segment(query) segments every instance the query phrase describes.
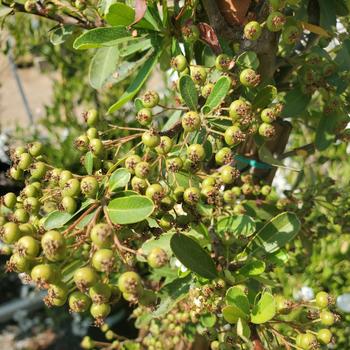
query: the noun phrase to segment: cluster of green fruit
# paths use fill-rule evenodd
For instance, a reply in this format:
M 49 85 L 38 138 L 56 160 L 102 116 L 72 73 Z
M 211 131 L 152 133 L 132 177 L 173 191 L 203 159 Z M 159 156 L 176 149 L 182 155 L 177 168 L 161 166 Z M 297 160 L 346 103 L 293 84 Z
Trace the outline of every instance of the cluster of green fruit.
M 36 142 L 26 147 L 18 147 L 11 154 L 13 165 L 9 174 L 14 180 L 24 181 L 25 185 L 19 196 L 12 193 L 5 195 L 2 200 L 0 238 L 5 245 L 3 251 L 11 255 L 7 265 L 9 269 L 23 274 L 39 288 L 47 289 L 46 303 L 50 306 L 61 306 L 67 303 L 72 312 L 90 312 L 96 324 L 102 324 L 121 295 L 125 300 L 145 306 L 157 304 L 157 289 L 147 276 L 147 271 L 164 267 L 172 259 L 168 251 L 156 246 L 145 254 L 140 249 L 143 243 L 154 236 L 159 236 L 171 230 L 180 235 L 188 233 L 191 224 L 200 223 L 211 225 L 218 217 L 233 216 L 245 213 L 245 200 L 255 199 L 257 203 L 269 201 L 271 187 L 252 174 L 241 174 L 235 157 L 239 152 L 239 144 L 256 134 L 268 139 L 275 135 L 274 124 L 281 114 L 282 106 L 277 100 L 263 107 L 256 107 L 241 95 L 241 88 L 254 90 L 260 81 L 259 75 L 251 68 L 237 69 L 233 58 L 220 54 L 213 69 L 189 64 L 183 55 L 172 58 L 172 66 L 178 73 L 179 106 L 161 106 L 158 92 L 148 91 L 134 101 L 137 111 L 136 119 L 143 128 L 110 124 L 93 109 L 86 113 L 87 132 L 75 139 L 75 147 L 83 153 L 82 160 L 88 174 L 74 174 L 67 170 L 56 168 L 46 162 L 42 145 Z M 220 296 L 225 295 L 226 285 L 220 287 L 207 285 L 205 298 L 198 294 L 188 300 L 193 325 L 197 319 L 198 298 L 203 301 L 204 308 L 220 314 L 222 308 Z M 165 129 L 161 128 L 164 117 L 172 108 L 180 112 L 177 119 Z M 233 241 L 227 236 L 221 242 L 222 250 L 227 250 Z M 123 207 L 120 203 L 135 200 L 141 203 L 133 207 Z M 217 292 L 210 304 L 207 291 L 213 287 Z M 225 87 L 225 92 L 217 99 L 217 84 Z M 222 320 L 211 327 L 216 331 L 226 323 Z M 156 346 L 157 342 L 145 338 L 145 346 Z M 185 92 L 198 94 L 199 98 L 189 99 Z M 115 348 L 122 348 L 124 342 L 114 341 Z M 85 339 L 85 344 L 94 344 L 92 340 Z M 219 264 L 219 257 L 215 257 L 215 264 Z M 115 200 L 120 207 L 114 207 Z M 235 77 L 239 73 L 239 83 Z M 224 264 L 229 264 L 230 256 Z

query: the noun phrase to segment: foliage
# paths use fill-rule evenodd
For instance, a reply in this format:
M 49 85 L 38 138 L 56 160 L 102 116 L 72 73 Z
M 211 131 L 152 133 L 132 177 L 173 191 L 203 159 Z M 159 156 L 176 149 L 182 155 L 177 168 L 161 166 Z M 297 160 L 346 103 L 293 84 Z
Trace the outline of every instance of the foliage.
M 170 349 L 197 343 L 200 335 L 210 349 L 315 349 L 337 343 L 331 334 L 340 332 L 335 325 L 341 318 L 333 307 L 334 300 L 327 292 L 340 292 L 338 281 L 326 282 L 333 270 L 325 269 L 319 279 L 320 254 L 324 261 L 336 252 L 326 252 L 325 244 L 338 234 L 341 254 L 346 255 L 348 203 L 348 179 L 339 174 L 339 166 L 346 168 L 347 146 L 349 131 L 347 72 L 350 62 L 347 39 L 335 26 L 337 21 L 347 33 L 348 4 L 341 1 L 335 7 L 325 1 L 247 1 L 249 10 L 234 0 L 229 12 L 223 3 L 206 0 L 170 4 L 166 1 L 102 2 L 97 6 L 79 1 L 73 3 L 42 3 L 28 0 L 23 4 L 2 2 L 16 12 L 30 12 L 56 21 L 61 25 L 53 29 L 52 41 L 76 50 L 96 50 L 89 69 L 89 81 L 94 89 L 123 82 L 127 85 L 115 100 L 106 99 L 107 108 L 91 109 L 85 113 L 86 131 L 75 138 L 74 145 L 81 153 L 83 165 L 71 173 L 54 159 L 49 162 L 41 143 L 36 142 L 13 150 L 10 176 L 25 185 L 20 195 L 7 194 L 3 199 L 1 237 L 11 255 L 7 269 L 23 273 L 40 288 L 49 290 L 45 299 L 48 306 L 61 306 L 67 302 L 72 312 L 91 314 L 109 342 L 99 342 L 87 337 L 82 340 L 82 348 L 149 349 Z M 133 313 L 141 335 L 135 340 L 123 339 L 102 323 L 121 297 L 135 306 Z M 165 97 L 154 90 L 142 90 L 158 63 L 175 83 Z M 317 289 L 316 298 L 292 300 L 293 290 L 304 282 Z M 281 191 L 276 180 L 271 187 L 277 170 L 287 183 Z M 341 333 L 339 347 L 347 341 Z M 336 181 L 329 177 L 325 170 L 331 172 Z M 71 94 L 66 103 L 74 103 Z

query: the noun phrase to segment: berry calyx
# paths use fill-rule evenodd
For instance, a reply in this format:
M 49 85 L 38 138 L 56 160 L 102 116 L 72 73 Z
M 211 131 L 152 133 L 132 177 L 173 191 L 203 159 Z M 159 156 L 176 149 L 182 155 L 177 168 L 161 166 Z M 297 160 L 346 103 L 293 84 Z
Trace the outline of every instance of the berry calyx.
M 262 31 L 261 25 L 258 22 L 254 21 L 250 21 L 252 22 L 247 23 L 244 28 L 244 35 L 246 39 L 251 40 L 253 41 L 258 40 L 261 35 Z

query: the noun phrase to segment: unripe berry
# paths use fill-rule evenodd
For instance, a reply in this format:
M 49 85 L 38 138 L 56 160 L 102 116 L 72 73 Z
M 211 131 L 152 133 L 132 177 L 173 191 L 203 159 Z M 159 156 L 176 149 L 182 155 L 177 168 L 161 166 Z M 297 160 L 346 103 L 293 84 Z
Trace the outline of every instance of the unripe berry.
M 12 167 L 10 169 L 10 176 L 13 180 L 18 181 L 22 180 L 23 178 L 23 174 L 24 174 L 23 170 L 18 168 Z
M 240 80 L 241 84 L 247 87 L 255 87 L 259 85 L 260 81 L 260 75 L 256 73 L 253 69 L 247 68 L 248 69 L 244 69 L 240 74 Z
M 0 230 L 0 236 L 2 241 L 7 244 L 12 244 L 16 242 L 20 237 L 20 231 L 17 224 L 12 222 L 8 222 L 7 224 L 6 222 Z
M 79 291 L 77 291 L 70 294 L 68 303 L 69 303 L 70 310 L 73 312 L 78 312 L 76 313 L 84 312 L 88 310 L 91 304 L 91 299 L 85 294 Z
M 235 168 L 229 165 L 225 165 L 221 170 L 220 178 L 223 183 L 226 184 L 231 184 L 239 177 L 240 173 L 239 173 L 238 169 Z
M 243 134 L 239 127 L 235 125 L 231 126 L 232 127 L 227 128 L 224 134 L 224 138 L 226 143 L 230 146 L 235 145 L 245 140 L 245 134 Z
M 72 178 L 73 179 L 69 179 L 65 184 L 61 192 L 61 193 L 63 197 L 66 196 L 74 197 L 79 195 L 80 193 L 80 183 L 78 179 Z
M 40 142 L 36 141 L 29 144 L 28 150 L 31 156 L 36 157 L 40 155 L 41 155 L 43 148 L 43 144 Z
M 29 215 L 25 209 L 21 208 L 17 209 L 16 209 L 13 214 L 14 221 L 18 222 L 19 223 L 24 223 L 28 222 L 29 218 Z
M 182 116 L 181 123 L 183 128 L 185 132 L 191 132 L 199 129 L 201 125 L 201 121 L 200 117 L 198 113 L 194 111 L 189 111 Z
M 22 194 L 27 197 L 38 197 L 40 192 L 34 185 L 35 184 L 31 184 L 29 185 L 28 185 L 23 189 Z
M 316 305 L 320 308 L 324 309 L 324 308 L 328 307 L 330 299 L 330 298 L 329 294 L 323 291 L 322 291 L 316 294 Z
M 17 198 L 15 194 L 11 192 L 10 192 L 3 196 L 3 202 L 6 207 L 10 209 L 13 209 L 15 206 L 17 202 Z
M 152 113 L 151 109 L 147 108 L 142 108 L 142 109 L 138 111 L 136 118 L 139 123 L 144 126 L 149 125 L 152 121 Z
M 102 283 L 96 283 L 96 284 L 92 286 L 89 290 L 89 294 L 92 301 L 96 304 L 101 304 L 109 302 L 109 300 L 111 296 L 112 291 L 110 286 L 106 284 Z
M 149 163 L 144 161 L 140 161 L 142 162 L 137 163 L 135 167 L 135 176 L 139 178 L 144 179 L 148 177 L 150 173 L 151 168 Z
M 188 43 L 193 43 L 198 40 L 200 36 L 200 32 L 197 26 L 192 24 L 193 25 L 187 25 L 181 28 L 181 30 L 184 40 Z
M 28 273 L 29 272 L 30 272 L 31 265 L 29 260 L 25 257 L 21 255 L 15 253 L 11 255 L 10 259 L 7 264 L 7 266 L 9 269 L 9 270 L 13 271 L 13 270 L 19 273 L 24 272 Z
M 217 164 L 221 165 L 231 163 L 233 160 L 233 155 L 231 149 L 227 147 L 222 147 L 215 155 L 215 160 Z
M 90 109 L 86 114 L 86 122 L 89 127 L 97 126 L 95 125 L 98 123 L 99 119 L 98 113 L 96 109 Z
M 303 334 L 300 340 L 300 346 L 301 348 L 306 350 L 313 349 L 317 346 L 317 341 L 316 336 L 310 333 L 305 333 L 307 334 Z
M 247 101 L 246 101 L 239 99 L 232 102 L 229 108 L 229 114 L 233 121 L 239 120 L 242 117 L 244 117 L 251 114 L 251 110 L 252 110 L 251 104 Z
M 108 273 L 112 272 L 115 268 L 115 263 L 116 263 L 115 259 L 115 255 L 112 250 L 108 249 L 98 249 L 94 254 L 92 258 L 92 266 L 98 271 Z
M 45 300 L 46 303 L 50 306 L 61 306 L 65 304 L 67 300 L 68 292 L 68 288 L 66 284 L 62 283 L 58 283 L 56 284 L 50 284 L 49 288 L 48 289 L 48 294 Z
M 97 247 L 101 248 L 105 248 L 110 247 L 113 242 L 112 231 L 111 227 L 107 224 L 103 223 L 99 223 L 93 227 L 90 233 L 90 236 L 92 241 Z
M 150 148 L 154 148 L 159 145 L 160 141 L 160 136 L 155 131 L 151 130 L 144 132 L 142 136 L 142 141 L 144 145 Z
M 148 185 L 146 180 L 144 179 L 142 179 L 136 176 L 134 176 L 131 180 L 131 186 L 133 190 L 140 193 L 144 193 Z
M 86 176 L 81 180 L 80 187 L 82 193 L 85 197 L 90 198 L 95 198 L 97 194 L 99 185 L 98 186 L 98 182 L 96 178 L 92 176 Z
M 62 260 L 65 256 L 66 252 L 66 245 L 65 240 L 62 234 L 59 232 L 55 230 L 51 230 L 51 231 L 46 232 L 43 236 L 41 240 L 41 245 L 43 249 L 43 251 L 47 259 L 54 262 L 54 261 L 58 261 Z
M 37 1 L 35 0 L 26 0 L 24 4 L 24 7 L 25 11 L 30 13 L 31 12 L 35 12 L 37 8 Z
M 72 214 L 76 212 L 77 208 L 77 204 L 76 200 L 72 197 L 69 196 L 65 196 L 62 198 L 61 205 L 64 211 L 70 214 Z
M 159 96 L 157 92 L 153 91 L 147 91 L 142 97 L 141 99 L 142 103 L 145 108 L 152 108 L 156 106 L 159 102 Z
M 187 66 L 187 62 L 186 57 L 180 54 L 175 57 L 174 56 L 171 60 L 171 66 L 176 70 L 179 72 L 181 72 L 185 70 Z
M 271 186 L 268 185 L 264 185 L 261 189 L 261 194 L 264 196 L 266 196 L 270 194 L 271 190 Z
M 224 71 L 224 72 L 229 70 L 233 67 L 232 60 L 228 55 L 224 54 L 221 54 L 216 57 L 215 64 L 216 69 L 220 71 Z
M 259 134 L 267 138 L 271 138 L 271 137 L 275 136 L 276 132 L 276 131 L 273 125 L 266 123 L 262 123 L 259 127 Z
M 267 108 L 263 110 L 262 110 L 261 114 L 261 118 L 263 122 L 267 123 L 271 123 L 276 120 L 278 115 L 277 114 L 274 108 Z
M 325 326 L 331 326 L 335 323 L 336 319 L 334 314 L 331 312 L 327 310 L 323 310 L 322 312 L 321 310 L 320 317 L 321 323 Z
M 109 304 L 96 304 L 94 303 L 91 305 L 90 312 L 94 319 L 104 319 L 110 314 L 111 308 Z
M 195 84 L 199 85 L 203 85 L 205 82 L 207 78 L 207 72 L 205 68 L 200 66 L 192 66 L 190 70 L 191 77 Z
M 42 162 L 37 162 L 33 164 L 30 170 L 31 176 L 31 178 L 36 180 L 40 180 L 45 176 L 47 169 L 46 164 Z
M 86 135 L 90 141 L 91 140 L 97 138 L 98 138 L 98 132 L 96 128 L 90 128 L 86 131 Z
M 214 87 L 214 84 L 210 83 L 208 83 L 201 88 L 201 93 L 202 95 L 205 99 L 208 98 L 212 91 Z
M 95 347 L 95 343 L 89 336 L 85 336 L 81 342 L 80 345 L 83 349 L 89 350 L 94 348 Z
M 246 39 L 251 40 L 258 40 L 261 35 L 262 29 L 259 23 L 255 21 L 250 21 L 252 22 L 247 23 L 244 28 L 244 35 Z
M 77 149 L 82 152 L 86 152 L 88 150 L 89 142 L 89 137 L 88 139 L 87 135 L 80 135 L 75 139 L 74 144 Z
M 186 152 L 187 155 L 189 160 L 195 163 L 199 162 L 204 160 L 206 155 L 204 147 L 200 144 L 191 144 L 188 148 Z
M 155 183 L 157 184 L 152 184 L 146 188 L 146 196 L 156 202 L 160 201 L 164 196 L 165 194 L 164 188 L 159 184 Z
M 177 172 L 182 169 L 183 163 L 183 162 L 180 157 L 174 157 L 176 158 L 167 159 L 166 162 L 166 166 L 168 171 L 173 172 Z
M 128 157 L 127 157 L 125 161 L 125 168 L 132 174 L 134 174 L 134 171 L 137 163 L 141 162 L 141 157 L 137 155 L 132 155 Z
M 119 279 L 118 280 L 118 286 L 121 292 L 124 293 L 138 294 L 141 288 L 142 291 L 142 284 L 140 276 L 135 272 L 131 271 L 129 271 L 120 275 Z
M 89 147 L 90 151 L 96 156 L 101 156 L 104 150 L 104 146 L 102 142 L 99 138 L 95 138 L 90 140 Z
M 74 276 L 74 281 L 76 285 L 79 289 L 83 291 L 87 289 L 96 283 L 98 279 L 98 275 L 96 274 L 95 270 L 90 267 L 84 267 L 75 271 Z
M 165 265 L 168 261 L 168 257 L 166 252 L 161 248 L 160 248 L 157 247 L 152 249 L 147 258 L 148 264 L 153 268 L 159 268 Z
M 330 330 L 328 329 L 322 329 L 318 331 L 317 336 L 318 341 L 322 344 L 328 345 L 332 340 L 332 334 Z
M 72 179 L 73 177 L 72 173 L 71 172 L 67 170 L 62 170 L 59 176 L 59 185 L 62 189 L 64 187 L 68 180 Z
M 33 237 L 29 236 L 24 236 L 19 239 L 16 244 L 15 249 L 18 254 L 29 258 L 33 258 L 37 256 L 38 256 L 40 248 L 38 241 L 36 241 Z
M 161 155 L 165 155 L 171 151 L 173 144 L 173 142 L 171 138 L 167 136 L 161 136 L 159 145 L 155 148 L 156 152 Z
M 30 154 L 28 153 L 22 153 L 19 158 L 18 164 L 17 165 L 19 169 L 23 170 L 27 170 L 30 166 L 32 163 L 32 158 Z
M 276 12 L 272 12 L 268 17 L 266 23 L 266 25 L 269 31 L 276 32 L 280 31 L 284 26 L 286 22 L 286 18 L 285 17 L 281 12 L 275 11 Z
M 31 272 L 31 277 L 33 281 L 34 282 L 40 287 L 44 284 L 51 283 L 55 282 L 55 281 L 57 277 L 57 273 L 54 268 L 53 265 L 49 264 L 41 264 L 34 266 Z
M 200 191 L 198 188 L 194 187 L 189 187 L 184 191 L 183 198 L 186 203 L 190 205 L 192 205 L 198 203 L 200 199 Z

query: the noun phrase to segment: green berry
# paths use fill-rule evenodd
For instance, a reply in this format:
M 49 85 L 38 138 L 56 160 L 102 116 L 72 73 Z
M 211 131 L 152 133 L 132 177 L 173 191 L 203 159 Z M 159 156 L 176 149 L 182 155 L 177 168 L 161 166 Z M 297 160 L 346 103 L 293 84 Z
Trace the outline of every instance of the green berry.
M 180 54 L 175 57 L 172 58 L 171 62 L 171 66 L 176 70 L 179 72 L 181 72 L 185 70 L 187 66 L 187 62 L 186 57 Z
M 97 126 L 95 125 L 99 122 L 99 118 L 98 113 L 96 109 L 90 109 L 86 114 L 86 121 L 88 126 L 90 127 Z
M 34 163 L 30 170 L 31 175 L 32 179 L 36 180 L 40 180 L 45 176 L 47 169 L 46 164 L 42 162 L 37 162 L 35 163 Z
M 142 141 L 144 145 L 150 148 L 154 148 L 159 145 L 160 141 L 160 137 L 155 131 L 151 130 L 143 133 L 142 137 Z
M 3 197 L 3 202 L 6 207 L 10 209 L 13 209 L 15 206 L 17 202 L 17 197 L 14 193 L 10 192 Z
M 90 312 L 94 319 L 104 319 L 110 314 L 111 310 L 111 308 L 109 304 L 97 304 L 93 303 L 90 308 Z
M 328 345 L 332 340 L 332 334 L 330 330 L 325 328 L 318 331 L 317 336 L 318 341 L 323 344 Z
M 175 157 L 166 160 L 166 166 L 168 171 L 172 172 L 176 172 L 180 171 L 183 165 L 183 162 L 181 158 L 179 157 Z
M 206 155 L 204 147 L 200 144 L 191 144 L 187 149 L 186 153 L 188 157 L 189 160 L 196 163 L 204 160 Z
M 29 144 L 28 150 L 31 156 L 36 157 L 37 157 L 42 154 L 43 146 L 44 145 L 40 142 L 36 141 Z
M 263 109 L 261 113 L 261 118 L 263 122 L 267 123 L 271 123 L 276 120 L 278 115 L 277 114 L 275 109 L 273 108 L 265 108 L 267 109 Z
M 197 26 L 192 24 L 193 25 L 187 25 L 181 28 L 181 30 L 183 37 L 186 42 L 191 44 L 195 42 L 199 39 L 200 35 L 200 32 Z
M 95 271 L 95 270 L 90 267 L 84 267 L 75 271 L 74 276 L 74 281 L 76 285 L 79 289 L 83 291 L 87 289 L 96 283 L 98 279 L 98 277 Z
M 221 165 L 231 163 L 233 160 L 233 155 L 231 149 L 227 147 L 222 147 L 215 155 L 215 160 L 217 164 Z
M 85 294 L 79 291 L 76 291 L 71 294 L 70 294 L 68 302 L 71 311 L 79 313 L 84 312 L 88 310 L 91 304 L 91 299 Z
M 165 195 L 163 187 L 159 184 L 155 183 L 157 184 L 152 184 L 146 188 L 146 196 L 156 202 L 160 201 L 164 196 Z
M 225 165 L 221 170 L 220 178 L 223 183 L 226 184 L 232 184 L 239 176 L 240 175 L 238 169 L 235 168 L 229 165 Z
M 131 271 L 129 271 L 120 275 L 119 279 L 118 280 L 118 286 L 121 292 L 124 293 L 138 294 L 140 290 L 141 288 L 142 290 L 142 284 L 140 276 L 135 272 Z
M 152 249 L 147 258 L 148 264 L 153 268 L 159 268 L 165 265 L 168 261 L 168 257 L 166 252 L 161 248 L 160 248 L 157 247 Z
M 98 192 L 99 185 L 97 180 L 95 177 L 91 176 L 86 176 L 81 180 L 80 187 L 82 193 L 85 197 L 90 198 L 95 198 Z
M 139 123 L 144 126 L 149 125 L 152 121 L 152 113 L 151 109 L 147 108 L 142 108 L 142 109 L 138 111 L 136 118 Z
M 230 70 L 233 60 L 227 55 L 225 54 L 221 54 L 216 57 L 215 64 L 216 69 L 220 71 L 225 71 L 223 72 Z
M 300 38 L 302 32 L 301 31 L 297 26 L 291 25 L 289 26 L 283 30 L 282 35 L 282 41 L 287 44 L 290 45 L 294 45 Z
M 67 181 L 62 189 L 61 193 L 63 197 L 65 196 L 74 197 L 78 196 L 80 193 L 80 183 L 78 179 L 72 178 Z
M 92 286 L 89 290 L 89 295 L 94 304 L 99 304 L 108 303 L 112 293 L 111 287 L 107 284 L 101 283 L 99 282 Z
M 98 271 L 108 273 L 112 272 L 115 268 L 115 255 L 112 250 L 108 249 L 98 249 L 94 254 L 92 258 L 92 266 Z
M 255 87 L 259 85 L 260 81 L 260 75 L 256 73 L 253 69 L 247 68 L 240 73 L 240 80 L 241 84 L 247 87 Z
M 125 161 L 125 168 L 132 174 L 134 174 L 134 171 L 137 163 L 141 162 L 141 157 L 137 155 L 132 155 L 128 157 L 127 157 Z
M 40 285 L 55 282 L 55 280 L 57 276 L 57 274 L 52 264 L 40 264 L 38 265 L 34 266 L 31 272 L 31 279 L 40 286 Z
M 246 39 L 251 40 L 253 41 L 258 40 L 261 35 L 262 31 L 262 29 L 259 23 L 255 21 L 250 21 L 252 22 L 247 23 L 244 28 L 244 35 Z
M 55 230 L 51 230 L 51 231 L 46 232 L 41 239 L 41 245 L 43 249 L 44 254 L 47 259 L 54 262 L 62 260 L 65 257 L 66 253 L 66 245 L 65 240 L 63 236 L 60 232 Z
M 274 126 L 268 123 L 262 123 L 259 127 L 259 134 L 262 136 L 267 138 L 271 138 L 275 136 L 276 132 Z
M 336 319 L 334 314 L 331 312 L 327 310 L 324 310 L 320 312 L 320 317 L 321 323 L 325 326 L 331 326 L 335 323 Z
M 182 126 L 185 132 L 192 132 L 199 129 L 201 125 L 201 119 L 198 113 L 194 111 L 190 111 L 186 113 L 185 113 L 182 118 L 181 121 Z
M 104 150 L 104 146 L 102 142 L 99 138 L 95 138 L 90 140 L 89 147 L 90 151 L 96 156 L 101 156 Z
M 224 134 L 224 138 L 226 143 L 230 146 L 235 145 L 245 140 L 245 136 L 242 132 L 238 126 L 234 125 L 228 128 L 227 128 Z
M 186 203 L 190 205 L 192 205 L 198 203 L 200 199 L 200 190 L 196 187 L 189 187 L 184 191 L 183 198 Z
M 275 11 L 276 12 L 272 12 L 268 17 L 266 23 L 266 25 L 269 31 L 276 32 L 282 30 L 286 22 L 286 18 L 285 17 L 281 12 Z
M 173 144 L 173 142 L 171 138 L 167 136 L 161 136 L 159 145 L 155 148 L 156 152 L 161 155 L 165 155 L 171 151 Z
M 1 239 L 4 243 L 8 244 L 12 244 L 16 242 L 20 237 L 21 234 L 19 228 L 17 224 L 12 222 L 8 222 L 1 227 L 0 232 Z
M 113 242 L 112 230 L 110 226 L 107 224 L 103 223 L 99 223 L 94 226 L 91 230 L 90 234 L 91 240 L 97 247 L 102 248 L 106 248 L 110 247 Z
M 203 85 L 206 81 L 207 77 L 207 72 L 205 68 L 200 66 L 192 66 L 190 70 L 191 77 L 195 84 L 199 85 Z
M 19 239 L 16 244 L 16 252 L 20 255 L 24 256 L 28 258 L 33 258 L 39 255 L 40 246 L 37 240 L 30 236 L 24 236 Z
M 141 99 L 142 103 L 145 108 L 152 108 L 159 104 L 159 96 L 157 92 L 153 91 L 147 91 L 142 97 Z
M 251 104 L 247 101 L 246 101 L 239 99 L 232 102 L 229 108 L 229 114 L 233 121 L 239 120 L 240 118 L 245 117 L 251 114 L 252 108 Z
M 316 304 L 319 308 L 323 309 L 327 307 L 328 307 L 330 298 L 329 294 L 323 291 L 322 291 L 316 294 Z
M 19 169 L 23 170 L 27 170 L 30 166 L 32 163 L 32 156 L 28 153 L 22 153 L 19 158 L 18 164 L 17 165 Z

